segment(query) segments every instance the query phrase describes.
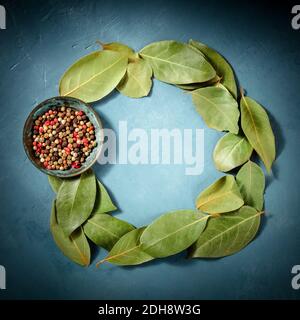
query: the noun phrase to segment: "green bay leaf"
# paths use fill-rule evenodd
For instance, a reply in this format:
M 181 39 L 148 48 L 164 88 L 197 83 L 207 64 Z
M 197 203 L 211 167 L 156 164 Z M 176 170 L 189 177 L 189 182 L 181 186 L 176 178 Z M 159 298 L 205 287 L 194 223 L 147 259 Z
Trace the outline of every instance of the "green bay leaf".
M 92 213 L 93 215 L 97 214 L 101 214 L 111 212 L 117 210 L 117 208 L 113 203 L 106 189 L 102 183 L 97 179 L 96 183 L 97 185 L 97 190 L 96 197 L 93 210 Z
M 235 99 L 237 98 L 237 87 L 234 74 L 232 69 L 230 65 L 223 56 L 213 49 L 202 43 L 197 41 L 191 40 L 189 42 L 190 45 L 199 50 L 206 56 L 208 60 L 215 69 L 218 75 L 222 78 L 221 83 L 228 89 Z
M 114 42 L 110 43 L 103 43 L 105 44 L 100 43 L 102 46 L 104 50 L 106 50 L 115 51 L 127 56 L 128 57 L 134 57 L 134 53 L 135 53 L 133 49 L 126 45 L 118 42 Z
M 245 136 L 237 135 L 231 133 L 227 133 L 219 140 L 214 150 L 213 155 L 214 164 L 218 170 L 225 172 L 229 171 L 241 165 L 250 159 L 253 149 Z
M 56 206 L 55 201 L 53 203 L 50 221 L 50 229 L 54 240 L 56 244 L 60 249 L 65 256 L 76 263 L 83 266 L 88 266 L 90 263 L 90 247 L 88 242 L 81 227 L 74 231 L 70 236 L 66 236 L 63 230 L 57 222 L 56 211 Z
M 259 104 L 251 98 L 242 96 L 241 103 L 241 123 L 243 131 L 251 145 L 258 154 L 264 163 L 267 170 L 270 171 L 273 162 L 275 158 L 276 151 L 275 150 L 275 139 L 270 123 L 269 118 L 264 108 Z
M 194 242 L 195 242 L 205 227 L 209 216 L 198 211 L 190 210 L 180 210 L 167 213 L 161 216 L 150 224 L 143 233 L 140 240 L 142 245 L 141 249 L 153 257 L 160 258 L 176 254 L 186 249 Z
M 215 77 L 216 73 L 212 66 L 207 62 L 203 55 L 190 48 L 188 45 L 174 41 L 160 41 L 148 45 L 140 51 L 140 55 L 149 62 L 153 70 L 155 78 L 161 81 L 174 84 L 184 84 L 209 81 Z
M 238 105 L 236 101 L 225 87 L 217 85 L 217 86 L 207 87 L 198 89 L 191 92 L 193 101 L 197 112 L 201 115 L 205 122 L 208 127 L 221 131 L 228 131 L 232 133 L 237 134 L 239 130 L 238 120 L 239 118 L 239 114 Z
M 52 189 L 55 193 L 57 193 L 59 189 L 63 182 L 63 179 L 59 178 L 49 175 L 48 176 L 48 181 Z
M 94 173 L 90 170 L 88 170 L 79 177 L 70 179 L 64 179 L 63 183 L 59 189 L 57 196 L 57 220 L 59 224 L 64 231 L 66 236 L 70 236 L 71 233 L 85 222 L 89 217 L 93 209 L 95 201 L 96 195 L 96 181 Z
M 221 78 L 217 76 L 216 75 L 213 79 L 205 82 L 199 83 L 181 84 L 176 84 L 176 88 L 177 87 L 184 90 L 190 91 L 201 88 L 214 85 L 220 82 Z
M 96 264 L 98 265 L 104 262 L 109 262 L 113 264 L 124 266 L 137 265 L 153 260 L 153 257 L 141 250 L 140 238 L 145 229 L 144 227 L 142 228 L 136 229 L 129 232 L 119 239 L 119 240 L 114 246 L 106 258 Z
M 244 203 L 237 184 L 233 176 L 231 175 L 226 175 L 219 179 L 199 194 L 196 201 L 196 207 L 202 211 L 211 214 L 218 214 L 235 210 L 239 209 Z
M 251 161 L 248 161 L 239 171 L 236 176 L 236 180 L 244 200 L 245 204 L 253 207 L 258 210 L 263 210 L 264 197 L 263 197 L 265 186 L 265 178 L 264 174 L 262 170 L 258 165 Z
M 151 89 L 152 85 L 152 71 L 151 67 L 147 61 L 136 57 L 136 60 L 129 63 L 127 67 L 127 70 L 125 75 L 117 87 L 118 91 L 124 95 L 133 98 L 140 98 L 148 95 Z
M 83 228 L 85 233 L 87 237 L 91 240 L 97 245 L 104 248 L 109 251 L 120 238 L 125 234 L 133 230 L 134 228 L 133 226 L 125 221 L 116 218 L 106 214 L 97 214 L 94 215 L 86 221 Z
M 118 84 L 124 75 L 125 74 L 128 61 L 128 57 L 118 52 L 107 50 L 94 52 L 82 58 L 73 64 L 65 73 L 60 81 L 59 90 L 61 96 L 69 96 L 80 99 L 86 102 L 93 102 L 102 98 L 111 92 Z
M 236 253 L 246 246 L 256 235 L 260 224 L 260 220 L 261 212 L 257 212 L 254 208 L 248 206 L 244 206 L 237 211 L 224 214 L 219 217 L 211 218 L 208 223 L 206 228 L 195 243 L 192 246 L 189 250 L 189 256 L 193 258 L 217 258 L 227 256 Z

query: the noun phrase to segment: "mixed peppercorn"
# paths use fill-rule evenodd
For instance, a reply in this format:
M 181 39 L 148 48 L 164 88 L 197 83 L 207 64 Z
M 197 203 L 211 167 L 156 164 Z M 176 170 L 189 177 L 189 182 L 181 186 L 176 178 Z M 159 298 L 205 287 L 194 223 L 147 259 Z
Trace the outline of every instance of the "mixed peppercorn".
M 49 110 L 44 114 L 35 119 L 33 125 L 32 146 L 36 156 L 44 167 L 49 170 L 67 170 L 73 168 L 79 169 L 93 149 L 97 145 L 93 126 L 83 111 L 76 110 L 67 106 L 63 106 L 58 108 L 53 108 Z

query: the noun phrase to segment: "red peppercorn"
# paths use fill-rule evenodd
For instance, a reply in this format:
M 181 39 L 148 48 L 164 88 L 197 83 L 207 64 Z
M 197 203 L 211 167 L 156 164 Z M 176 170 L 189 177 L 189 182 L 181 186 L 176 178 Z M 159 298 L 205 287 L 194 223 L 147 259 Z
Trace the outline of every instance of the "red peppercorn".
M 77 161 L 73 162 L 72 162 L 71 166 L 73 167 L 71 168 L 76 168 L 76 169 L 80 168 L 80 163 Z

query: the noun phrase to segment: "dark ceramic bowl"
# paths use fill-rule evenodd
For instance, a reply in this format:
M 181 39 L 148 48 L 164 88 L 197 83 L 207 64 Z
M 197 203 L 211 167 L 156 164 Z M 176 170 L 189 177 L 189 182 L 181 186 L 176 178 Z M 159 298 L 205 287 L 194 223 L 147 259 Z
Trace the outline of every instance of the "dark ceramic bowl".
M 91 167 L 95 163 L 99 156 L 103 145 L 104 137 L 102 124 L 100 119 L 96 112 L 87 104 L 81 100 L 69 97 L 54 97 L 43 102 L 39 104 L 36 108 L 32 110 L 27 119 L 23 131 L 23 143 L 25 151 L 27 155 L 30 160 L 36 167 L 47 175 L 51 175 L 56 177 L 65 178 L 73 177 L 83 173 Z M 57 108 L 62 106 L 66 104 L 71 108 L 75 109 L 79 111 L 83 111 L 89 119 L 89 120 L 93 125 L 95 129 L 95 134 L 97 145 L 92 151 L 85 161 L 79 169 L 72 168 L 68 170 L 47 170 L 40 164 L 39 159 L 34 156 L 34 151 L 32 148 L 32 130 L 33 124 L 36 118 L 51 108 Z

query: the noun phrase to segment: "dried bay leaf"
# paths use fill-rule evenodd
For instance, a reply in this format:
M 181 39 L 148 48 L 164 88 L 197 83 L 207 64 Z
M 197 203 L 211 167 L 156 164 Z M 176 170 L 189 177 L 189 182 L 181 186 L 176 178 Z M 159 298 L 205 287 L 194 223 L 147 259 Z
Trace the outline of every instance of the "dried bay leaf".
M 145 229 L 144 227 L 142 228 L 136 229 L 129 232 L 119 239 L 119 240 L 114 246 L 106 258 L 96 264 L 98 265 L 104 262 L 109 262 L 113 264 L 124 266 L 129 265 L 136 265 L 144 263 L 154 259 L 153 257 L 141 250 L 140 238 Z
M 70 179 L 64 179 L 63 183 L 59 189 L 57 196 L 57 220 L 59 224 L 64 231 L 67 237 L 76 229 L 84 223 L 89 217 L 93 209 L 95 201 L 96 193 L 96 181 L 94 173 L 90 170 L 88 170 L 79 177 Z
M 97 190 L 96 197 L 92 214 L 99 214 L 111 212 L 117 210 L 117 208 L 113 203 L 106 189 L 102 183 L 97 179 L 96 178 Z
M 71 234 L 70 237 L 66 236 L 63 230 L 57 222 L 56 211 L 56 206 L 55 201 L 53 203 L 50 221 L 50 229 L 54 240 L 57 245 L 66 257 L 78 264 L 84 266 L 88 266 L 90 263 L 90 247 L 88 242 L 81 227 L 80 227 Z
M 87 237 L 91 240 L 97 245 L 104 248 L 109 251 L 120 238 L 125 234 L 135 229 L 133 226 L 125 221 L 116 218 L 106 214 L 98 214 L 94 215 L 86 221 L 83 228 L 85 233 Z
M 216 76 L 216 72 L 203 56 L 203 55 L 190 48 L 188 45 L 174 41 L 160 41 L 148 45 L 140 51 L 140 55 L 149 62 L 153 70 L 155 78 L 161 81 L 174 84 L 184 84 L 202 82 L 208 81 L 212 79 Z
M 59 90 L 61 96 L 69 96 L 80 99 L 86 102 L 93 102 L 102 98 L 111 92 L 118 84 L 125 74 L 128 61 L 128 57 L 121 53 L 109 50 L 100 51 L 94 52 L 80 59 L 67 70 L 60 81 Z
M 60 187 L 63 182 L 63 179 L 59 178 L 49 175 L 48 176 L 48 181 L 52 189 L 55 193 L 57 193 Z
M 95 202 L 92 214 L 99 214 L 111 212 L 117 210 L 117 208 L 113 203 L 106 189 L 102 183 L 97 179 L 96 180 L 96 190 L 97 188 Z M 48 176 L 49 182 L 54 192 L 58 192 L 59 188 L 63 182 L 63 179 L 54 177 L 52 176 Z
M 265 165 L 266 169 L 270 172 L 272 164 L 275 158 L 276 151 L 275 150 L 275 139 L 270 123 L 269 118 L 264 108 L 259 104 L 251 98 L 242 96 L 241 101 L 241 124 L 243 131 L 251 145 L 258 154 L 262 160 Z
M 226 175 L 219 179 L 199 194 L 196 201 L 196 207 L 202 211 L 211 214 L 218 214 L 228 212 L 239 209 L 244 203 L 237 184 L 233 176 L 231 175 Z
M 184 250 L 197 240 L 199 236 L 205 227 L 209 216 L 194 210 L 180 210 L 167 213 L 161 216 L 150 224 L 143 233 L 140 240 L 142 245 L 141 249 L 153 257 L 160 258 L 176 254 Z
M 256 235 L 260 224 L 260 220 L 261 212 L 257 212 L 254 208 L 248 206 L 244 206 L 237 211 L 230 213 L 225 213 L 219 217 L 211 218 L 208 222 L 207 227 L 197 240 L 189 250 L 189 256 L 192 258 L 217 258 L 227 256 L 236 253 L 246 246 Z
M 228 131 L 232 133 L 237 134 L 239 130 L 238 120 L 239 118 L 239 114 L 238 105 L 236 101 L 225 87 L 218 85 L 219 86 L 214 86 L 202 88 L 195 90 L 191 92 L 193 101 L 197 112 L 201 115 L 205 122 L 208 127 L 213 128 L 220 131 Z
M 206 56 L 208 60 L 215 69 L 217 73 L 222 79 L 222 84 L 228 89 L 235 99 L 237 98 L 237 88 L 234 74 L 232 69 L 230 65 L 222 55 L 221 55 L 213 49 L 200 42 L 192 40 L 190 40 L 189 43 L 190 45 L 199 50 Z
M 152 69 L 147 61 L 140 58 L 136 58 L 136 60 L 128 64 L 126 73 L 124 77 L 118 85 L 117 88 L 119 92 L 126 96 L 133 98 L 140 98 L 148 95 L 151 89 L 152 85 Z
M 225 172 L 229 171 L 241 165 L 250 159 L 253 149 L 247 140 L 245 136 L 237 135 L 231 133 L 227 133 L 219 140 L 214 150 L 213 155 L 214 164 L 218 170 Z
M 236 176 L 236 180 L 243 198 L 246 205 L 253 207 L 258 210 L 263 210 L 264 197 L 263 197 L 265 186 L 265 178 L 264 174 L 262 170 L 258 165 L 251 161 L 248 161 L 239 171 Z

